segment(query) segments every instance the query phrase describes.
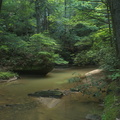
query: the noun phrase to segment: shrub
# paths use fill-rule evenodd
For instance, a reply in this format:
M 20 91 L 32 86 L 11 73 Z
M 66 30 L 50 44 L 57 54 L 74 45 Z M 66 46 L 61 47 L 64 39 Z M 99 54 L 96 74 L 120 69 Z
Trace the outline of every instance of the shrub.
M 5 33 L 1 35 L 0 48 L 0 59 L 1 57 L 0 62 L 0 66 L 10 66 L 12 67 L 17 66 L 18 62 L 20 64 L 24 63 L 22 62 L 23 60 L 22 55 L 23 57 L 26 50 L 27 43 L 21 39 L 21 38 L 14 34 L 6 33 Z
M 16 76 L 19 76 L 15 73 L 9 72 L 0 72 L 0 80 L 6 80 Z
M 87 51 L 83 50 L 85 51 L 82 51 L 76 55 L 76 57 L 74 59 L 74 64 L 79 66 L 84 65 L 88 65 L 91 64 L 89 65 L 94 64 L 96 63 L 96 53 L 95 52 L 91 50 Z

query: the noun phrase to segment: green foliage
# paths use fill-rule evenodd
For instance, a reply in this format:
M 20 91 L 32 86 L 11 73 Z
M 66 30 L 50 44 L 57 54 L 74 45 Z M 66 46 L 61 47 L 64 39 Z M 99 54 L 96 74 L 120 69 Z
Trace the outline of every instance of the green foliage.
M 111 45 L 114 49 L 113 41 L 111 40 L 111 36 L 108 28 L 107 21 L 107 15 L 106 17 L 107 12 L 104 10 L 106 6 L 102 2 L 98 3 L 94 3 L 90 1 L 69 0 L 63 1 L 65 0 L 56 0 L 58 1 L 50 0 L 46 0 L 42 1 L 36 0 L 22 0 L 16 1 L 4 0 L 3 3 L 2 10 L 0 16 L 0 32 L 1 36 L 0 47 L 0 58 L 1 56 L 0 65 L 3 66 L 13 66 L 14 68 L 17 66 L 25 67 L 28 65 L 34 66 L 41 65 L 44 61 L 48 64 L 67 64 L 66 60 L 71 64 L 78 65 L 78 66 L 82 65 L 86 65 L 99 63 L 105 68 L 112 69 L 111 64 L 115 69 L 115 66 L 118 66 L 118 61 L 115 56 L 114 51 L 110 55 L 111 51 Z M 47 35 L 43 34 L 47 31 Z M 41 34 L 34 34 L 37 33 L 41 32 Z
M 88 20 L 88 16 L 83 15 L 82 13 L 86 13 L 83 11 L 86 9 L 92 9 L 92 5 L 88 2 L 78 1 L 69 0 L 68 2 L 67 0 L 65 5 L 64 2 L 64 1 L 59 2 L 59 6 L 58 4 L 56 12 L 48 17 L 51 22 L 50 29 L 50 33 L 55 39 L 59 39 L 58 40 L 61 45 L 61 48 L 63 52 L 60 52 L 61 56 L 65 58 L 64 59 L 69 61 L 69 63 L 73 64 L 73 58 L 71 58 L 71 56 L 74 57 L 78 52 L 79 54 L 79 48 L 81 51 L 81 46 L 83 46 L 82 48 L 85 46 L 87 46 L 83 49 L 88 49 L 87 47 L 90 47 L 92 42 L 90 41 L 92 40 L 83 41 L 81 42 L 81 38 L 84 37 L 86 37 L 91 33 L 99 29 L 98 28 L 95 24 L 94 24 L 89 21 L 91 20 Z M 75 45 L 78 43 L 82 42 L 82 45 Z M 80 8 L 81 10 L 81 11 L 79 10 Z M 56 3 L 57 5 L 57 2 Z
M 90 35 L 90 37 L 93 41 L 93 43 L 92 50 L 96 52 L 96 59 L 101 67 L 107 71 L 115 70 L 115 69 L 119 68 L 120 65 L 118 64 L 120 63 L 119 60 L 120 59 L 117 59 L 116 53 L 114 45 L 114 41 L 113 43 L 112 38 L 109 32 L 108 28 L 103 28 L 106 26 L 103 26 L 102 29 L 101 29 L 94 33 Z
M 0 80 L 5 80 L 18 76 L 16 73 L 8 72 L 0 72 Z
M 67 64 L 66 60 L 65 62 L 57 53 L 54 52 L 58 49 L 58 44 L 56 44 L 55 40 L 54 40 L 49 37 L 44 36 L 46 35 L 40 34 L 34 34 L 34 35 L 29 38 L 31 39 L 24 41 L 26 40 L 22 40 L 22 37 L 19 37 L 15 34 L 6 33 L 1 35 L 1 39 L 0 44 L 1 44 L 0 49 L 0 58 L 1 56 L 0 62 L 0 66 L 8 66 L 13 69 L 24 69 L 28 70 L 32 69 L 37 70 L 41 68 L 42 69 L 43 67 L 43 69 L 47 66 L 52 67 L 53 69 L 53 65 L 56 64 Z M 25 37 L 23 38 L 25 39 Z
M 37 30 L 36 29 L 40 30 L 41 33 L 46 31 L 50 34 L 51 38 L 53 38 L 57 40 L 57 41 L 61 46 L 61 51 L 57 50 L 56 55 L 57 54 L 61 54 L 57 56 L 61 56 L 67 61 L 68 61 L 73 64 L 73 62 L 74 58 L 80 60 L 77 58 L 81 55 L 78 55 L 84 53 L 84 51 L 89 50 L 89 52 L 85 52 L 86 56 L 82 55 L 80 65 L 82 61 L 86 62 L 82 64 L 86 64 L 91 63 L 91 58 L 93 59 L 96 57 L 91 57 L 96 55 L 96 50 L 91 50 L 91 47 L 98 48 L 102 45 L 105 44 L 96 44 L 101 42 L 104 37 L 105 41 L 107 38 L 107 33 L 103 32 L 106 31 L 102 29 L 101 25 L 104 26 L 106 19 L 102 14 L 100 10 L 104 9 L 104 4 L 100 4 L 96 3 L 92 4 L 91 3 L 90 1 L 80 1 L 68 0 L 64 1 L 62 0 L 58 1 L 48 0 L 41 1 L 35 0 L 25 0 L 15 1 L 5 0 L 3 3 L 3 9 L 1 13 L 0 24 L 1 25 L 0 29 L 0 33 L 9 33 L 9 35 L 10 39 L 14 39 L 11 36 L 11 35 L 15 37 L 15 33 L 17 35 L 16 38 L 17 40 L 19 35 L 21 40 L 28 42 L 23 44 L 29 45 L 30 48 L 31 46 L 31 52 L 34 52 L 42 49 L 42 53 L 38 53 L 43 55 L 43 50 L 44 52 L 44 56 L 49 56 L 46 51 L 50 51 L 54 51 L 51 47 L 55 48 L 55 52 L 56 50 L 56 46 L 58 50 L 58 47 L 55 45 L 51 45 L 55 43 L 54 41 L 50 42 L 49 37 L 48 38 L 44 36 L 39 36 L 39 37 L 34 35 Z M 36 50 L 34 47 L 36 43 L 37 45 L 38 40 L 36 40 L 40 37 L 42 37 L 43 41 L 41 41 L 42 46 L 36 47 Z M 30 49 L 28 50 L 25 49 L 29 47 L 24 47 L 24 52 L 23 52 L 19 49 L 14 49 L 22 52 L 23 56 L 26 56 L 26 52 L 30 51 Z M 28 44 L 29 38 L 29 36 L 32 36 L 31 39 L 37 39 L 29 42 L 32 42 Z M 61 63 L 60 62 L 64 61 L 58 57 L 57 58 L 59 64 Z M 4 45 L 0 47 L 0 48 L 6 50 L 5 45 Z M 12 45 L 10 46 L 12 46 L 16 45 L 12 43 Z M 48 47 L 42 47 L 44 46 L 50 46 Z M 23 63 L 22 61 L 20 64 Z M 17 45 L 16 48 L 18 47 Z M 92 64 L 94 63 L 93 61 Z
M 99 77 L 96 79 L 91 77 L 93 76 L 88 77 L 90 78 L 86 78 L 85 76 L 74 73 L 73 75 L 75 76 L 73 77 L 69 79 L 68 78 L 69 83 L 74 83 L 74 82 L 76 83 L 75 87 L 74 87 L 69 90 L 74 91 L 80 92 L 84 95 L 87 95 L 95 97 L 101 97 L 104 92 L 106 92 L 106 90 L 105 90 L 108 84 L 107 83 L 104 78 L 99 78 Z M 83 82 L 83 80 L 85 81 L 87 82 Z
M 109 47 L 110 48 L 106 47 L 107 48 L 103 47 L 105 48 L 100 47 L 103 48 L 99 51 L 98 55 L 99 54 L 100 63 L 101 67 L 108 71 L 114 70 L 118 68 L 119 68 L 120 64 L 119 66 L 119 59 L 117 59 L 115 50 L 114 49 Z
M 13 52 L 17 51 L 18 52 L 25 44 L 25 42 L 19 37 L 15 34 L 7 33 L 5 33 L 1 35 L 1 41 L 0 42 L 3 47 L 4 45 L 4 49 L 8 49 L 7 48 L 10 50 L 13 50 L 11 49 L 16 50 Z
M 105 87 L 108 85 L 103 81 L 105 80 L 100 79 L 102 80 L 94 81 L 96 82 L 92 81 L 90 82 L 92 83 L 82 83 L 84 84 L 78 83 L 80 84 L 75 87 L 70 89 L 72 90 L 70 91 L 75 91 L 80 92 L 84 95 L 89 95 L 94 97 L 98 97 L 102 96 L 103 92 L 105 92 Z M 75 82 L 77 81 L 79 80 L 75 80 Z M 94 91 L 93 89 L 94 87 Z
M 44 64 L 50 64 L 54 63 L 59 64 L 63 63 L 66 64 L 68 63 L 65 61 L 57 54 L 55 52 L 58 48 L 58 44 L 56 44 L 55 40 L 54 40 L 49 37 L 47 37 L 41 34 L 36 34 L 32 36 L 31 35 L 30 39 L 28 47 L 29 47 L 30 53 L 33 53 L 35 59 L 35 56 L 37 61 L 37 59 L 39 60 L 39 64 L 42 64 L 42 62 L 47 62 Z
M 81 80 L 82 75 L 75 72 L 72 74 L 74 77 L 68 79 L 69 83 L 77 82 L 81 82 L 82 78 Z
M 114 95 L 110 95 L 106 97 L 106 102 L 105 100 L 106 106 L 106 111 L 104 115 L 102 116 L 102 120 L 109 120 L 107 119 L 111 120 L 115 120 L 117 116 L 118 112 L 117 114 L 118 108 L 118 106 L 114 106 L 115 101 L 114 100 L 115 95 L 114 97 Z
M 20 41 L 26 44 L 23 44 L 23 47 L 21 42 L 20 46 L 21 44 L 20 49 L 19 48 L 19 44 L 17 44 L 16 48 L 17 48 L 20 50 L 18 52 L 17 50 L 11 54 L 15 53 L 14 54 L 14 56 L 16 56 L 15 60 L 13 57 L 9 56 L 10 61 L 12 59 L 15 61 L 11 61 L 11 64 L 14 64 L 13 69 L 20 70 L 34 70 L 45 69 L 47 66 L 49 70 L 50 69 L 54 67 L 52 66 L 56 63 L 61 63 L 66 62 L 61 58 L 60 58 L 58 54 L 55 53 L 55 50 L 58 49 L 58 45 L 56 44 L 55 40 L 52 39 L 43 35 L 44 34 L 33 34 L 35 35 L 31 36 L 29 41 L 25 42 L 26 41 Z
M 21 60 L 23 61 L 20 56 L 23 55 L 26 50 L 27 43 L 21 39 L 21 38 L 14 34 L 6 33 L 1 35 L 1 39 L 0 44 L 1 44 L 0 55 L 1 59 L 0 60 L 0 65 L 3 66 L 17 66 L 15 65 L 21 61 Z
M 68 61 L 65 61 L 62 57 L 61 58 L 59 54 L 55 54 L 54 57 L 55 55 L 54 59 L 55 57 L 55 64 L 58 65 L 64 65 L 68 64 Z
M 90 50 L 91 51 L 82 51 L 76 55 L 76 57 L 74 59 L 74 64 L 80 66 L 88 65 L 91 64 L 95 64 L 96 62 L 96 53 L 94 51 Z
M 34 31 L 33 29 L 34 27 L 33 25 L 35 22 L 34 18 L 32 18 L 34 12 L 33 10 L 33 6 L 28 0 L 24 1 L 25 0 L 14 1 L 7 0 L 3 1 L 3 3 L 2 9 L 4 9 L 1 12 L 0 17 L 1 15 L 0 22 L 0 23 L 2 30 L 16 34 L 20 36 L 24 36 L 35 32 Z
M 57 44 L 54 42 L 56 41 L 52 39 L 43 35 L 44 34 L 34 34 L 34 35 L 30 37 L 29 46 L 30 48 L 31 46 L 31 50 L 34 51 L 47 51 L 52 52 L 55 48 L 56 50 Z
M 119 104 L 120 98 L 118 95 L 117 96 L 118 92 L 116 91 L 118 87 L 119 87 L 117 82 L 112 82 L 109 87 L 109 89 L 112 91 L 105 97 L 105 101 L 103 102 L 105 102 L 105 106 L 104 113 L 102 117 L 102 120 L 109 120 L 107 119 L 111 120 L 115 120 L 118 116 L 119 118 L 120 108 L 119 110 L 120 106 L 120 102 Z M 115 93 L 117 92 L 117 94 Z
M 108 28 L 104 28 L 104 27 L 106 27 L 107 26 L 102 26 L 103 28 L 99 30 L 96 32 L 90 35 L 90 37 L 93 41 L 93 49 L 99 50 L 97 49 L 102 50 L 105 46 L 105 48 L 109 48 L 110 47 L 115 45 L 111 45 L 111 38 L 112 40 L 111 35 L 109 32 L 109 29 Z
M 100 65 L 105 69 L 109 69 L 113 67 L 118 66 L 118 61 L 115 56 L 116 56 L 115 52 L 113 47 L 111 47 L 111 34 L 110 36 L 108 28 L 104 28 L 104 25 L 103 28 L 99 30 L 96 32 L 91 33 L 89 36 L 85 36 L 84 38 L 84 36 L 79 40 L 80 41 L 76 43 L 75 46 L 79 47 L 80 51 L 77 55 L 76 53 L 76 56 L 74 60 L 74 62 L 76 65 L 80 65 L 95 64 Z M 84 50 L 85 49 L 87 50 Z
M 120 79 L 120 72 L 118 73 L 119 72 L 115 73 L 112 73 L 112 75 L 108 75 L 108 78 L 113 80 L 117 80 Z

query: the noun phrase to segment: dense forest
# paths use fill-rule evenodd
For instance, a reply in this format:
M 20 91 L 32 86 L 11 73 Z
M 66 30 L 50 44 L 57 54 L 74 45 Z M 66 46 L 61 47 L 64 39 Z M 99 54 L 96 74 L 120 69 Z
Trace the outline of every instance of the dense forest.
M 114 42 L 112 36 L 113 32 L 112 27 L 112 20 L 110 10 L 108 4 L 103 2 L 98 1 L 94 1 L 62 0 L 58 1 L 54 0 L 48 0 L 42 1 L 38 0 L 34 1 L 30 0 L 26 1 L 22 0 L 18 1 L 13 1 L 5 0 L 2 5 L 0 22 L 1 26 L 0 30 L 1 38 L 0 49 L 1 55 L 0 66 L 2 67 L 9 66 L 11 70 L 15 68 L 22 69 L 37 69 L 41 66 L 45 66 L 53 64 L 71 64 L 79 66 L 84 65 L 93 65 L 102 64 L 102 65 L 106 62 L 107 65 L 110 65 L 107 62 L 114 62 L 115 55 L 115 51 L 113 51 L 114 46 Z M 107 51 L 107 56 L 105 55 Z
M 44 75 L 49 72 L 56 66 L 88 66 L 90 65 L 99 66 L 107 72 L 109 80 L 109 85 L 112 82 L 117 85 L 115 92 L 117 95 L 120 90 L 119 84 L 120 84 L 120 0 L 0 0 L 0 77 L 4 78 L 3 74 L 7 76 L 4 71 L 23 71 L 27 72 L 30 71 L 40 72 L 38 73 Z M 114 118 L 109 119 L 104 115 L 103 120 L 114 120 Z M 8 75 L 15 74 L 13 73 L 8 73 Z
M 101 65 L 107 68 L 119 66 L 116 58 L 120 56 L 119 54 L 120 50 L 119 45 L 119 24 L 117 25 L 119 18 L 119 14 L 116 9 L 115 14 L 111 4 L 117 4 L 111 1 L 95 1 L 91 0 L 87 1 L 75 0 L 47 0 L 43 1 L 37 0 L 36 1 L 30 0 L 26 1 L 22 0 L 18 1 L 12 1 L 6 0 L 1 4 L 0 23 L 1 24 L 0 31 L 1 36 L 0 45 L 0 51 L 1 55 L 0 64 L 1 67 L 8 67 L 11 69 L 38 69 L 44 66 L 52 67 L 53 64 L 70 64 L 78 66 L 87 65 Z

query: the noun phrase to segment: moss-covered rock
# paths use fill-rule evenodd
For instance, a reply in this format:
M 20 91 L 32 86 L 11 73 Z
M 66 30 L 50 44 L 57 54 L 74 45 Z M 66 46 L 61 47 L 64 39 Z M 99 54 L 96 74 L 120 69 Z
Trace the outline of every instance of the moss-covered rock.
M 39 97 L 47 97 L 60 98 L 64 95 L 63 94 L 61 91 L 53 90 L 49 90 L 45 91 L 40 91 L 30 94 L 28 94 L 28 96 Z
M 34 67 L 32 66 L 33 67 L 28 66 L 20 68 L 20 67 L 13 70 L 16 72 L 20 74 L 35 74 L 39 75 L 44 76 L 48 73 L 53 70 L 54 66 L 53 64 L 48 64 L 50 65 L 43 65 L 35 67 L 34 65 Z

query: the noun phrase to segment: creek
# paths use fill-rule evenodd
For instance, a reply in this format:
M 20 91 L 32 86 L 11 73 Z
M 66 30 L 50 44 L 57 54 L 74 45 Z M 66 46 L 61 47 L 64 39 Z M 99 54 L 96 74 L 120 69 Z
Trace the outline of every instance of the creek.
M 45 105 L 40 103 L 39 101 L 32 97 L 28 96 L 29 93 L 33 93 L 37 91 L 44 90 L 59 89 L 64 90 L 68 89 L 74 85 L 69 83 L 68 84 L 68 79 L 72 77 L 76 74 L 84 74 L 92 70 L 97 69 L 95 68 L 61 68 L 57 68 L 52 71 L 53 72 L 48 73 L 46 77 L 41 77 L 38 75 L 23 75 L 20 77 L 22 78 L 15 81 L 10 82 L 6 83 L 1 83 L 0 86 L 0 120 L 85 120 L 85 116 L 88 114 L 101 113 L 103 109 L 99 106 L 98 99 L 92 97 L 84 96 L 81 93 L 71 94 L 63 97 L 59 103 L 55 106 L 51 108 L 50 108 Z

